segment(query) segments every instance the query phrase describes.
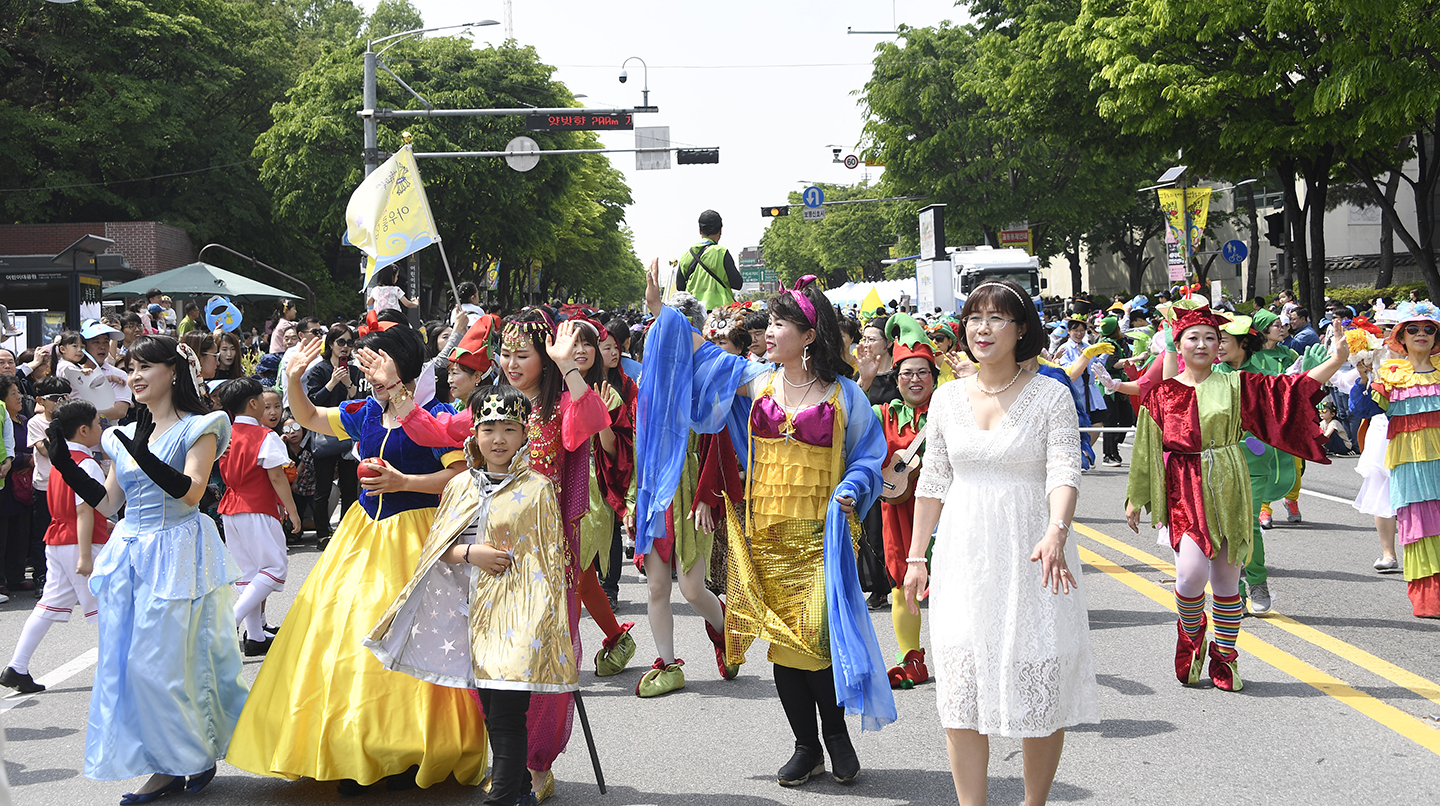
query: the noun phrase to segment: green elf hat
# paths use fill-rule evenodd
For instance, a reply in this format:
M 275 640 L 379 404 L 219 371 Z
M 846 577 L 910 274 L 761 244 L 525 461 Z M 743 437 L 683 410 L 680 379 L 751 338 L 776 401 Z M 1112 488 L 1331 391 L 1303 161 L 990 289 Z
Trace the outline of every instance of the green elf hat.
M 1252 317 L 1244 315 L 1234 315 L 1227 317 L 1222 316 L 1222 320 L 1227 320 L 1222 323 L 1220 327 L 1221 331 L 1237 337 L 1243 337 L 1255 332 L 1252 328 Z
M 1266 309 L 1261 309 L 1254 312 L 1251 317 L 1252 323 L 1252 327 L 1258 332 L 1263 334 L 1279 319 L 1278 315 Z
M 905 313 L 891 314 L 886 325 L 886 335 L 893 343 L 892 353 L 893 359 L 892 366 L 897 366 L 908 358 L 920 357 L 928 362 L 933 370 L 936 364 L 933 344 L 928 337 L 924 328 L 917 320 Z
M 1117 318 L 1113 316 L 1109 316 L 1100 320 L 1098 327 L 1100 335 L 1104 337 L 1110 337 L 1116 335 L 1120 326 Z
M 952 347 L 958 344 L 957 328 L 954 323 L 947 320 L 942 319 L 937 324 L 930 332 L 932 339 L 944 336 L 950 339 Z

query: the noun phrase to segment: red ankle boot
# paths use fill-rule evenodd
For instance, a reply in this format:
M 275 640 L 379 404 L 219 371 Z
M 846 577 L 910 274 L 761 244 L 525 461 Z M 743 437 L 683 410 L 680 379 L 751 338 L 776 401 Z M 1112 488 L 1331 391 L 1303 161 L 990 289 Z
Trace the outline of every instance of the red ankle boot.
M 1209 676 L 1217 689 L 1229 691 L 1240 691 L 1244 686 L 1238 671 L 1238 652 L 1233 649 L 1222 649 L 1218 644 L 1212 642 L 1209 647 Z
M 913 687 L 913 683 L 907 678 L 905 667 L 902 665 L 891 666 L 887 671 L 887 676 L 892 689 L 908 689 Z
M 906 677 L 912 685 L 919 685 L 929 681 L 930 677 L 925 661 L 925 649 L 912 650 L 905 655 L 902 665 L 904 669 Z
M 1175 668 L 1178 681 L 1185 685 L 1195 685 L 1199 683 L 1204 666 L 1206 646 L 1205 638 L 1208 620 L 1202 613 L 1199 633 L 1193 637 L 1186 631 L 1184 625 L 1177 620 L 1177 631 L 1178 635 L 1175 653 Z

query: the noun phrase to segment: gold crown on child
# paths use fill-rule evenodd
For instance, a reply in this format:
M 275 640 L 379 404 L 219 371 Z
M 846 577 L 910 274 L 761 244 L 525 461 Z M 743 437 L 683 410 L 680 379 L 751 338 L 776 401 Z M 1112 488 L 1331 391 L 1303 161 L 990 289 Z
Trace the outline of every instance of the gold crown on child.
M 480 404 L 474 420 L 477 424 L 507 421 L 512 421 L 524 424 L 528 421 L 530 407 L 527 400 L 522 396 L 512 396 L 507 400 L 505 396 L 498 393 L 492 393 L 484 397 Z

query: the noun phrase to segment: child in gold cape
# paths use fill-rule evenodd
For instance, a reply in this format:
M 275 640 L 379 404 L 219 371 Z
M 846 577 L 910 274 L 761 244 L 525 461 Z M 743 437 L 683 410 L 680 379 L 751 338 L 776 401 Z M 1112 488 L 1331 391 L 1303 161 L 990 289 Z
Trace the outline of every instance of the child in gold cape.
M 474 418 L 474 433 L 466 448 L 471 470 L 452 479 L 445 490 L 414 576 L 364 642 L 383 666 L 441 686 L 476 689 L 484 712 L 493 755 L 492 786 L 484 804 L 513 804 L 530 799 L 531 778 L 526 768 L 526 716 L 531 692 L 569 692 L 578 688 L 578 673 L 567 622 L 564 543 L 557 501 L 550 480 L 530 470 L 524 448 L 530 401 L 513 387 L 484 387 L 473 392 L 469 408 Z

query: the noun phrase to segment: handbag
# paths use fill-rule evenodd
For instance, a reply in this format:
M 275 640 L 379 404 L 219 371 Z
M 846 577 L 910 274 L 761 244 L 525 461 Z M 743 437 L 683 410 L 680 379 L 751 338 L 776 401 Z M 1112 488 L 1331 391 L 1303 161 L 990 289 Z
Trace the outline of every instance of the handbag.
M 354 443 L 352 439 L 341 439 L 335 436 L 312 431 L 312 456 L 316 459 L 326 459 L 340 456 L 348 452 Z
M 20 470 L 12 470 L 9 479 L 9 485 L 12 491 L 12 495 L 16 503 L 22 506 L 29 507 L 33 506 L 34 502 L 33 475 L 33 467 L 27 467 Z

